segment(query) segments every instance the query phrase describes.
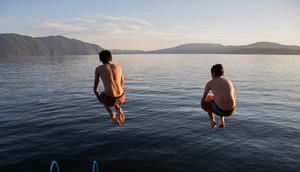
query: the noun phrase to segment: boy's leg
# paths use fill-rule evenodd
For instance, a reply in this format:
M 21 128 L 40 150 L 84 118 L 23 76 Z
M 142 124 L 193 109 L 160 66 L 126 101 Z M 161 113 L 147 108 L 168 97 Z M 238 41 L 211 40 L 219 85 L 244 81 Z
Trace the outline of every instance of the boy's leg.
M 115 113 L 113 113 L 111 108 L 108 106 L 104 104 L 103 104 L 110 116 L 111 116 L 112 122 L 118 125 L 121 125 L 121 123 L 116 117 Z
M 117 111 L 119 121 L 122 123 L 124 123 L 125 120 L 125 116 L 120 105 L 118 103 L 116 106 L 115 104 L 116 113 Z
M 216 124 L 213 112 L 209 109 L 207 109 L 207 111 L 210 121 L 211 128 L 216 128 Z
M 205 110 L 208 114 L 210 121 L 211 128 L 216 128 L 216 124 L 213 112 L 212 111 L 210 108 L 211 105 L 214 101 L 214 96 L 207 96 L 206 100 L 204 101 L 206 102 L 201 102 L 201 106 L 203 110 Z
M 218 128 L 224 128 L 225 126 L 225 121 L 224 116 L 220 116 L 218 124 Z

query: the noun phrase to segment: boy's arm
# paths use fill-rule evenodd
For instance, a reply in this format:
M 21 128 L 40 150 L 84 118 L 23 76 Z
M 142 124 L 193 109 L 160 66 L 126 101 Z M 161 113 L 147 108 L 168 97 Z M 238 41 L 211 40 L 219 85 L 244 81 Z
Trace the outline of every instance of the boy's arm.
M 201 101 L 201 105 L 202 109 L 205 109 L 203 110 L 207 111 L 207 107 L 205 106 L 207 106 L 205 101 L 210 90 L 209 83 L 210 82 L 208 82 L 205 87 L 203 95 Z
M 94 84 L 94 88 L 93 88 L 95 96 L 96 96 L 99 101 L 101 101 L 99 94 L 98 86 L 99 82 L 99 79 L 100 75 L 98 71 L 98 68 L 96 68 L 95 73 Z
M 210 85 L 209 87 L 210 83 L 209 85 L 210 82 L 208 82 L 205 87 L 203 95 L 201 100 L 201 104 L 204 103 L 210 90 Z
M 234 87 L 232 81 L 230 81 L 231 86 L 233 90 L 233 94 L 235 101 L 236 99 L 236 92 Z
M 124 90 L 124 78 L 122 68 L 121 69 L 120 65 L 118 65 L 121 73 L 121 86 Z
M 124 90 L 124 77 L 122 73 L 121 78 L 121 86 Z

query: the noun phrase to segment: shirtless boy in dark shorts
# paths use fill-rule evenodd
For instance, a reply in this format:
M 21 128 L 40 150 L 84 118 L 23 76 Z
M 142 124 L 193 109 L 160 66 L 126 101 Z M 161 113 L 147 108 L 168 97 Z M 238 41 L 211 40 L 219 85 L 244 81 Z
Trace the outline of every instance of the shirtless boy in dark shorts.
M 100 61 L 104 64 L 98 66 L 95 71 L 94 90 L 94 92 L 98 100 L 103 104 L 110 115 L 112 120 L 114 124 L 121 125 L 123 122 L 124 124 L 125 116 L 120 105 L 125 102 L 126 96 L 125 98 L 124 91 L 124 79 L 120 65 L 112 63 L 112 57 L 111 52 L 107 50 L 103 50 L 99 55 Z M 100 95 L 98 90 L 99 78 L 101 78 L 104 87 L 104 91 L 101 92 Z M 113 112 L 111 107 L 115 108 L 116 112 Z
M 224 77 L 224 73 L 223 66 L 220 64 L 216 64 L 211 68 L 211 72 L 212 80 L 211 80 L 206 84 L 204 92 L 201 101 L 201 105 L 203 110 L 207 111 L 210 121 L 211 128 L 216 128 L 216 124 L 214 116 L 214 114 L 215 114 L 221 117 L 220 118 L 218 124 L 218 128 L 222 128 L 226 126 L 225 125 L 224 116 L 229 116 L 233 114 L 235 110 L 236 106 L 236 96 L 234 88 L 232 82 L 228 79 Z M 213 96 L 208 95 L 209 91 L 213 92 Z

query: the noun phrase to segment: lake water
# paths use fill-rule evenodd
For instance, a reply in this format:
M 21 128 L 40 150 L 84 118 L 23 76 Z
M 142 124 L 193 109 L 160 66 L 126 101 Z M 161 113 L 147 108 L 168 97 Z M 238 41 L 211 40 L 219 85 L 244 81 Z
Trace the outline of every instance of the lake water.
M 111 172 L 118 171 L 161 172 L 178 171 L 247 171 L 300 172 L 300 56 L 260 55 L 114 55 L 113 60 L 121 65 L 125 76 L 125 86 L 127 101 L 123 106 L 126 117 L 125 124 L 121 127 L 114 126 L 103 106 L 97 102 L 92 90 L 95 68 L 99 63 L 98 56 L 33 57 L 13 58 L 0 58 L 0 172 L 18 171 L 35 172 L 48 171 L 50 160 L 56 160 L 62 172 L 89 171 L 91 160 L 97 160 L 101 171 Z M 226 75 L 233 81 L 237 94 L 237 109 L 234 115 L 225 119 L 226 129 L 210 129 L 208 116 L 200 107 L 199 103 L 205 84 L 210 78 L 210 67 L 216 63 L 223 63 Z

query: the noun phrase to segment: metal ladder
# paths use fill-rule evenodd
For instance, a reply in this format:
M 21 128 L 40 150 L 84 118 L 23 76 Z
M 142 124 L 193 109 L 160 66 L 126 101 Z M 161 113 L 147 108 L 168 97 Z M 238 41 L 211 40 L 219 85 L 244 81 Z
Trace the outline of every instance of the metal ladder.
M 53 160 L 50 162 L 49 171 L 49 172 L 60 172 L 57 161 Z M 92 160 L 91 165 L 92 163 L 92 172 L 99 172 L 98 165 L 97 161 L 96 160 Z M 56 168 L 56 171 L 55 170 Z

